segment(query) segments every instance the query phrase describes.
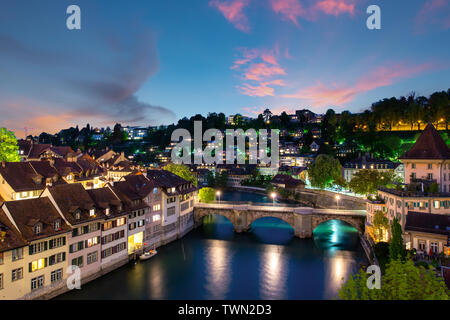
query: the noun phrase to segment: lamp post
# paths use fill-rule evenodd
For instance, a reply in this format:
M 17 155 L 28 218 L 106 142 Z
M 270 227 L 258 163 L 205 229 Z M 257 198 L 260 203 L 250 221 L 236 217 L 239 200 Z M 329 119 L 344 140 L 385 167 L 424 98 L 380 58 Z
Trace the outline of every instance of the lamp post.
M 272 191 L 271 196 L 273 200 L 273 207 L 275 204 L 275 200 L 277 195 L 274 191 L 273 193 Z
M 337 195 L 336 195 L 335 199 L 336 197 L 337 208 L 339 211 L 339 203 L 340 197 L 341 196 Z
M 218 191 L 216 193 L 216 197 L 217 195 L 219 199 L 218 203 L 219 202 L 220 205 L 220 197 L 221 193 L 222 192 Z

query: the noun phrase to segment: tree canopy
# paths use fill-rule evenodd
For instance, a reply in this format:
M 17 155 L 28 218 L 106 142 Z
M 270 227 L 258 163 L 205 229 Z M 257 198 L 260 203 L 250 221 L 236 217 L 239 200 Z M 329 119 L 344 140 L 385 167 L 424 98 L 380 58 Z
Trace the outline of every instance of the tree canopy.
M 406 255 L 406 251 L 404 247 L 403 239 L 402 234 L 403 233 L 402 228 L 400 224 L 397 219 L 398 218 L 394 218 L 391 225 L 391 235 L 389 243 L 389 257 L 392 262 L 392 260 L 401 259 L 405 259 Z
M 195 176 L 186 165 L 180 164 L 174 164 L 172 163 L 167 165 L 162 169 L 169 171 L 182 178 L 186 180 L 192 182 L 193 186 L 197 186 L 197 180 Z
M 8 130 L 5 128 L 0 128 L 0 161 L 13 162 L 20 162 L 20 157 L 18 153 L 19 147 L 18 148 L 17 140 L 13 132 Z
M 200 202 L 206 203 L 210 203 L 215 201 L 215 195 L 216 197 L 215 190 L 215 189 L 208 187 L 206 187 L 199 190 L 199 198 Z
M 378 170 L 363 169 L 356 172 L 353 177 L 349 184 L 349 188 L 355 193 L 365 195 L 375 194 L 379 186 L 386 186 L 395 182 L 399 182 L 399 180 L 395 175 L 394 171 L 386 171 L 382 172 Z
M 314 162 L 309 166 L 308 171 L 308 176 L 312 186 L 317 187 L 322 189 L 342 180 L 341 169 L 342 171 L 342 166 L 338 160 L 328 155 L 324 154 L 319 154 L 316 158 Z
M 369 289 L 367 286 L 368 275 L 362 268 L 358 273 L 347 280 L 340 289 L 338 295 L 340 299 L 345 300 L 449 300 L 449 291 L 444 282 L 436 276 L 434 270 L 427 270 L 422 266 L 415 266 L 413 261 L 409 259 L 406 261 L 396 260 L 392 260 L 388 265 L 385 272 L 381 277 L 381 289 Z

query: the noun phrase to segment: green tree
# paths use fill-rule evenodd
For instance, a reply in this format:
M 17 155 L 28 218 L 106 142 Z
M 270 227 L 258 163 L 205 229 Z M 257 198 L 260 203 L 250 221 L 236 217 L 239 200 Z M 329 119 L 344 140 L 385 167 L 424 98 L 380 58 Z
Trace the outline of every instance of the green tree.
M 367 284 L 368 275 L 362 268 L 358 273 L 347 280 L 340 289 L 338 293 L 339 298 L 343 300 L 449 300 L 449 292 L 444 282 L 436 276 L 434 271 L 426 270 L 423 266 L 417 267 L 412 260 L 408 259 L 406 262 L 398 260 L 392 260 L 388 265 L 385 273 L 381 276 L 381 289 L 368 289 Z
M 394 218 L 391 227 L 391 235 L 389 243 L 389 251 L 390 261 L 400 259 L 405 259 L 406 255 L 406 251 L 404 247 L 403 239 L 402 234 L 402 228 L 400 224 L 397 219 L 398 218 Z
M 20 157 L 18 153 L 19 147 L 18 148 L 17 140 L 13 132 L 8 130 L 5 128 L 0 128 L 0 161 L 13 162 L 20 162 Z
M 374 236 L 378 242 L 383 240 L 383 235 L 384 231 L 388 229 L 389 225 L 389 222 L 387 217 L 386 217 L 382 211 L 379 210 L 375 212 L 375 213 L 373 221 L 373 230 Z
M 349 184 L 349 188 L 355 193 L 365 195 L 375 194 L 378 188 L 382 186 L 386 186 L 395 182 L 399 182 L 393 170 L 389 171 L 381 172 L 377 170 L 366 169 L 362 169 L 355 173 L 352 179 Z
M 174 164 L 172 163 L 167 165 L 162 169 L 169 171 L 182 178 L 190 182 L 195 186 L 197 186 L 197 180 L 195 176 L 186 165 L 180 164 Z
M 215 189 L 207 187 L 206 187 L 199 190 L 199 198 L 200 202 L 206 203 L 210 203 L 215 201 Z
M 316 158 L 314 162 L 309 166 L 308 171 L 308 176 L 312 186 L 317 187 L 322 189 L 328 186 L 330 186 L 337 181 L 341 181 L 341 174 L 342 166 L 338 160 L 328 155 L 324 154 L 319 154 Z

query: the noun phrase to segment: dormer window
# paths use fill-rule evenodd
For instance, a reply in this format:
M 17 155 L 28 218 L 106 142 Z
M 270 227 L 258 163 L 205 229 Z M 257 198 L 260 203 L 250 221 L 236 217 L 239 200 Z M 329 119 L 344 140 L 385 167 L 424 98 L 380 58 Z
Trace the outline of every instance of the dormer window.
M 90 217 L 93 217 L 95 214 L 95 209 L 90 209 L 89 213 Z
M 105 210 L 105 214 L 108 215 L 110 214 L 110 208 L 106 208 Z
M 159 190 L 155 187 L 153 190 L 153 192 L 155 195 L 158 191 Z
M 60 219 L 57 219 L 54 223 L 54 228 L 57 232 L 61 227 L 61 223 Z
M 42 232 L 42 223 L 37 223 L 33 228 L 33 230 L 34 234 L 38 235 L 39 234 Z
M 79 220 L 81 216 L 80 217 L 80 212 L 78 211 L 77 210 L 74 214 L 74 218 L 77 220 Z
M 172 193 L 176 192 L 175 191 L 175 187 L 172 187 L 171 190 Z

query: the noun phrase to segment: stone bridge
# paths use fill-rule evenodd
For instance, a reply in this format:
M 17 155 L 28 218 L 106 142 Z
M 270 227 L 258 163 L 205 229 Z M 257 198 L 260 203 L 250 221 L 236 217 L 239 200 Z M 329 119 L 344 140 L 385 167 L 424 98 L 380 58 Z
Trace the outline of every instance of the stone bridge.
M 265 205 L 222 203 L 204 204 L 206 203 L 196 203 L 194 210 L 194 218 L 196 226 L 202 225 L 204 217 L 213 214 L 221 215 L 229 219 L 238 233 L 247 231 L 250 227 L 251 223 L 260 218 L 267 217 L 273 217 L 281 219 L 290 225 L 295 230 L 295 236 L 302 238 L 311 238 L 314 230 L 320 224 L 330 220 L 340 220 L 345 222 L 356 228 L 360 234 L 364 234 L 364 226 L 366 215 L 366 210 L 349 210 L 319 209 L 306 207 L 288 206 L 283 204 Z

